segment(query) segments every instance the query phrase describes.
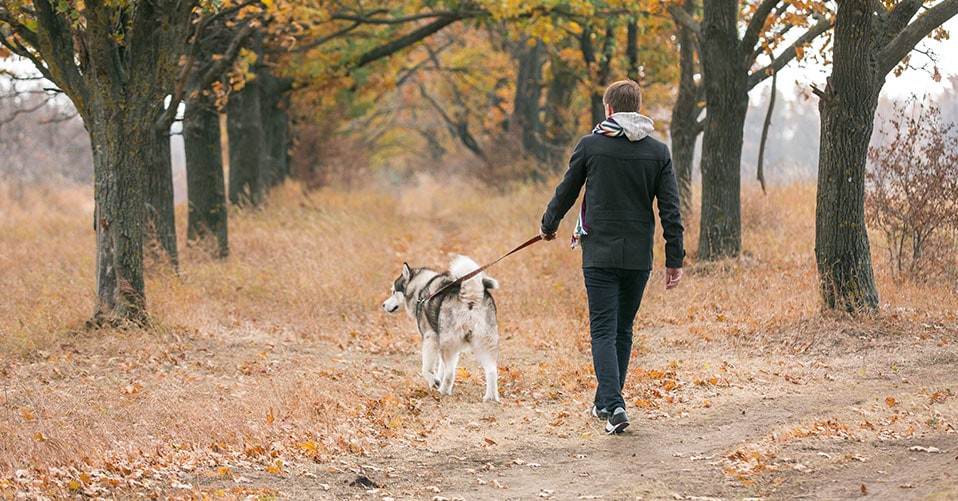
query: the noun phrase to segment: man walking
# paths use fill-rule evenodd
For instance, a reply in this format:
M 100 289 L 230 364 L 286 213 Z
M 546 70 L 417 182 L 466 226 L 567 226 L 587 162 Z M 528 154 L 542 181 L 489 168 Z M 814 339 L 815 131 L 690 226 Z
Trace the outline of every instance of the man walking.
M 568 169 L 542 216 L 540 234 L 546 240 L 553 240 L 561 220 L 575 202 L 584 184 L 586 188 L 571 246 L 581 245 L 583 274 L 588 297 L 592 354 L 597 383 L 592 415 L 607 420 L 605 429 L 608 434 L 617 434 L 629 426 L 622 392 L 631 355 L 634 319 L 652 268 L 654 229 L 653 200 L 656 200 L 665 240 L 667 289 L 676 288 L 682 276 L 684 248 L 679 196 L 670 153 L 666 145 L 648 135 L 653 130 L 652 119 L 640 114 L 641 90 L 636 81 L 624 80 L 613 83 L 606 89 L 603 99 L 607 119 L 594 127 L 593 133 L 580 139 L 571 156 Z

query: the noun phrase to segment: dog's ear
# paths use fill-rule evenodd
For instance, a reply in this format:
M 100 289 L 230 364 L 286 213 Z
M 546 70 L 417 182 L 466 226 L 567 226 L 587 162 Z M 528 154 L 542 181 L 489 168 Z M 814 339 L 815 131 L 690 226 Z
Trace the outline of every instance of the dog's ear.
M 406 262 L 403 263 L 402 274 L 403 278 L 407 280 L 411 278 L 412 272 L 411 268 L 409 266 Z

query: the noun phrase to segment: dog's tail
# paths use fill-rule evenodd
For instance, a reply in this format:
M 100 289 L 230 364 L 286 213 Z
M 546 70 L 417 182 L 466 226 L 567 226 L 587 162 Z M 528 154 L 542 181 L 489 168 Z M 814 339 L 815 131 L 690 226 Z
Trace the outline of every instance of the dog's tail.
M 477 302 L 483 299 L 485 290 L 498 288 L 498 282 L 494 279 L 482 272 L 466 280 L 461 283 L 459 296 L 461 300 L 468 302 Z M 480 266 L 468 257 L 460 255 L 455 255 L 450 265 L 450 273 L 456 278 L 464 276 L 478 269 Z

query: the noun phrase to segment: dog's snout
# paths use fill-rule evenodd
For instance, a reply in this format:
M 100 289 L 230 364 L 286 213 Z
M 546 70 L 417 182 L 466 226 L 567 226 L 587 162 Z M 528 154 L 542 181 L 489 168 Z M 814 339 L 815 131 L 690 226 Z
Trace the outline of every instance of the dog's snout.
M 390 298 L 383 302 L 382 306 L 385 311 L 389 313 L 393 313 L 397 311 L 400 305 L 399 302 L 394 300 L 391 296 Z

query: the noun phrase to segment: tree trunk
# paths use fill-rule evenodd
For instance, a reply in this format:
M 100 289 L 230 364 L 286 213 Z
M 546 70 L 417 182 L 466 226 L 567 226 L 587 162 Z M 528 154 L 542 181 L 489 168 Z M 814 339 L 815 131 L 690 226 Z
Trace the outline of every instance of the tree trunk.
M 517 131 L 521 135 L 523 148 L 537 159 L 542 160 L 541 142 L 543 126 L 540 117 L 539 110 L 542 88 L 542 52 L 541 43 L 537 42 L 530 46 L 524 36 L 519 42 L 518 57 L 518 67 L 513 114 L 514 118 L 513 123 Z
M 257 73 L 261 84 L 261 96 L 262 116 L 265 132 L 265 150 L 267 161 L 267 187 L 275 186 L 285 181 L 289 174 L 289 117 L 287 111 L 289 103 L 289 99 L 285 92 L 291 87 L 291 81 L 277 78 L 264 68 Z
M 703 78 L 708 109 L 703 141 L 702 174 L 702 205 L 698 254 L 700 259 L 711 260 L 738 256 L 741 249 L 740 168 L 743 140 L 744 123 L 748 105 L 747 82 L 748 72 L 738 39 L 737 22 L 738 3 L 733 0 L 705 0 L 704 5 L 702 55 Z
M 173 183 L 169 123 L 164 126 L 157 125 L 154 131 L 153 154 L 151 160 L 147 165 L 146 182 L 146 222 L 147 238 L 154 240 L 169 258 L 174 270 L 178 270 L 178 255 L 175 222 L 174 193 Z
M 642 81 L 641 69 L 639 64 L 638 31 L 638 25 L 636 19 L 628 20 L 627 27 L 627 37 L 626 50 L 627 68 L 626 77 L 638 83 Z
M 872 61 L 872 13 L 867 4 L 858 0 L 840 0 L 836 16 L 833 73 L 824 91 L 816 93 L 820 96 L 821 133 L 816 213 L 816 242 L 815 251 L 820 279 L 820 291 L 826 308 L 855 312 L 878 309 L 878 294 L 873 275 L 869 242 L 864 219 L 864 177 L 869 139 L 872 134 L 874 116 L 884 76 L 878 72 Z
M 92 116 L 84 117 L 93 145 L 94 174 L 95 222 L 97 253 L 97 298 L 92 323 L 99 324 L 128 320 L 138 323 L 146 322 L 143 265 L 143 215 L 146 204 L 145 191 L 145 166 L 149 164 L 154 152 L 153 147 L 155 132 L 150 119 L 153 115 L 148 107 L 137 112 L 102 88 L 90 109 Z
M 188 240 L 192 242 L 201 242 L 212 238 L 214 253 L 221 258 L 227 257 L 229 252 L 228 239 L 228 214 L 225 191 L 225 181 L 222 156 L 219 114 L 212 97 L 201 92 L 187 100 L 183 126 L 184 143 L 189 204 L 188 209 Z
M 696 141 L 702 130 L 698 118 L 703 108 L 698 104 L 702 101 L 701 88 L 695 81 L 696 70 L 694 37 L 689 28 L 677 22 L 678 36 L 680 48 L 680 67 L 679 86 L 675 104 L 672 111 L 670 128 L 673 163 L 677 181 L 683 217 L 689 217 L 693 211 L 692 196 L 692 174 Z M 693 13 L 697 4 L 692 0 L 686 0 L 682 7 L 687 12 Z
M 547 172 L 551 174 L 562 170 L 568 145 L 573 142 L 580 133 L 575 117 L 574 106 L 575 91 L 578 83 L 578 73 L 559 57 L 553 56 L 550 64 L 552 77 L 549 83 L 544 110 L 543 124 L 544 134 L 542 143 L 543 153 L 542 161 L 550 168 Z
M 229 198 L 231 203 L 242 206 L 246 205 L 259 206 L 265 197 L 267 186 L 266 165 L 267 167 L 265 133 L 263 126 L 260 83 L 254 79 L 247 82 L 242 89 L 231 94 L 227 107 L 227 120 L 229 155 Z
M 606 31 L 601 52 L 597 54 L 596 48 L 593 42 L 595 34 L 593 23 L 583 27 L 583 31 L 579 36 L 581 52 L 588 69 L 589 78 L 593 90 L 590 95 L 590 105 L 592 116 L 592 121 L 595 125 L 606 119 L 603 97 L 605 86 L 609 84 L 609 78 L 611 71 L 612 56 L 615 47 L 614 32 L 616 21 L 609 18 L 606 22 Z

